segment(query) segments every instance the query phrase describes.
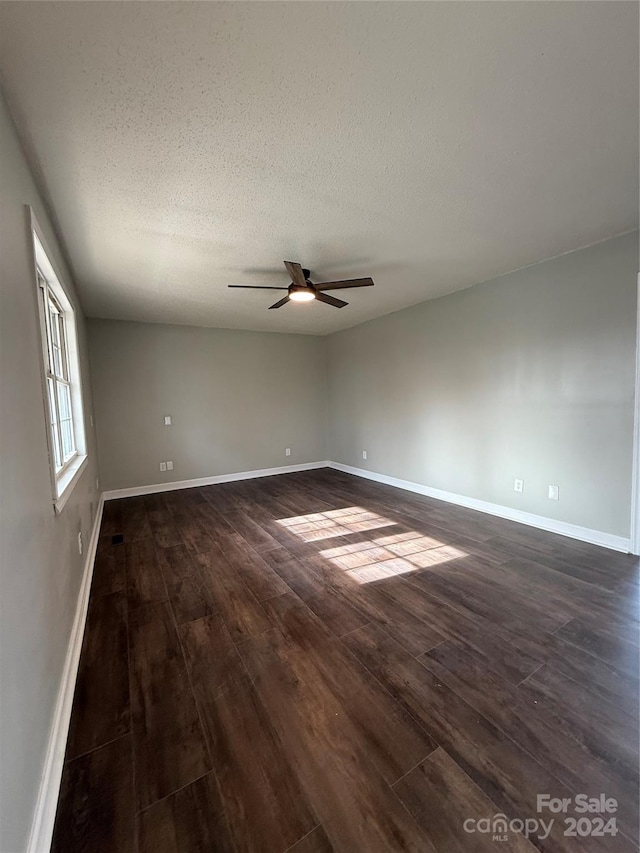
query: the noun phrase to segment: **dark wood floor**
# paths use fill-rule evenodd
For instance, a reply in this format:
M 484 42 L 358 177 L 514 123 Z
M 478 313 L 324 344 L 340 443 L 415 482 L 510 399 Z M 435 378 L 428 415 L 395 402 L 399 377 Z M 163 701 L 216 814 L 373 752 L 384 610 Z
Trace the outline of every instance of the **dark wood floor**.
M 636 559 L 328 470 L 322 470 L 109 502 L 105 506 L 54 837 L 55 853 L 209 853 L 216 850 L 255 853 L 376 853 L 384 851 L 633 851 L 638 840 L 638 563 Z M 564 814 L 536 813 L 537 794 L 568 798 L 581 794 L 616 798 L 617 835 L 565 836 Z M 490 834 L 465 832 L 464 821 L 492 817 L 501 812 L 509 819 L 556 818 L 546 840 L 514 833 L 498 844 Z

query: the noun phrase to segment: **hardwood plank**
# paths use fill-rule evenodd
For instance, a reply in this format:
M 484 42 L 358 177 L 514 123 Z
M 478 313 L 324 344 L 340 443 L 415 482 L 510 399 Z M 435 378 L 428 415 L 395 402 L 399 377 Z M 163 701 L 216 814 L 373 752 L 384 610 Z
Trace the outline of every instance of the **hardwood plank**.
M 496 589 L 508 596 L 514 595 L 527 603 L 527 605 L 541 613 L 545 613 L 559 625 L 564 624 L 581 610 L 573 596 L 563 596 L 557 584 L 549 590 L 549 595 L 542 596 L 540 578 L 536 571 L 528 575 L 517 574 L 509 569 L 508 562 L 500 564 L 472 555 L 459 563 L 461 570 L 477 579 L 484 587 L 489 596 L 492 590 L 495 598 Z M 446 572 L 450 568 L 457 569 L 457 564 L 450 564 L 442 570 Z
M 420 661 L 445 684 L 474 708 L 571 790 L 574 795 L 585 791 L 605 791 L 619 801 L 617 816 L 619 825 L 632 837 L 637 836 L 638 812 L 634 805 L 637 801 L 638 785 L 632 774 L 615 768 L 614 753 L 588 739 L 576 736 L 579 729 L 579 720 L 569 707 L 564 714 L 549 714 L 541 701 L 529 701 L 526 692 L 510 685 L 486 667 L 485 662 L 471 650 L 460 644 L 445 643 L 420 657 Z
M 216 549 L 205 554 L 199 554 L 194 558 L 201 571 L 215 605 L 234 641 L 238 641 L 269 629 L 271 624 L 260 604 L 243 582 L 228 564 L 223 553 Z
M 114 535 L 123 533 L 123 511 L 127 505 L 126 501 L 120 500 L 108 500 L 104 502 L 100 534 L 101 536 L 109 539 Z
M 619 671 L 578 647 L 559 641 L 555 651 L 547 657 L 547 663 L 556 672 L 581 685 L 590 693 L 614 703 L 635 720 L 638 716 L 638 698 L 640 694 L 640 684 L 639 680 Z
M 282 547 L 263 553 L 265 560 L 286 583 L 324 623 L 336 636 L 340 636 L 366 624 L 370 620 L 336 586 L 322 579 L 302 560 L 297 559 Z
M 464 825 L 467 820 L 477 821 L 495 815 L 498 811 L 497 807 L 442 748 L 438 749 L 394 785 L 394 789 L 417 822 L 436 850 L 448 853 L 467 853 L 471 850 L 481 853 L 492 853 L 496 848 L 496 843 L 491 834 L 487 835 L 465 832 Z M 508 849 L 517 853 L 535 853 L 536 848 L 520 833 L 509 833 Z
M 117 740 L 65 764 L 51 849 L 54 853 L 134 853 L 134 817 L 133 774 L 131 735 L 125 735 Z
M 212 541 L 214 548 L 224 550 L 229 537 L 237 532 L 232 525 L 228 523 L 223 510 L 219 511 L 206 499 L 204 503 L 198 504 L 195 510 L 196 517 L 202 524 L 207 535 Z M 203 495 L 206 495 L 208 486 L 200 490 Z M 207 553 L 210 548 L 198 552 Z
M 585 609 L 601 608 L 604 602 L 614 602 L 617 596 L 615 592 L 607 591 L 578 579 L 560 573 L 550 566 L 541 562 L 537 563 L 533 561 L 519 557 L 513 557 L 502 564 L 503 568 L 526 583 L 534 583 L 539 597 L 546 591 L 549 597 L 558 597 L 565 603 L 570 602 L 573 607 L 573 616 Z
M 334 853 L 334 849 L 323 828 L 319 826 L 298 842 L 288 849 L 287 853 Z
M 602 628 L 596 627 L 588 624 L 578 617 L 557 631 L 556 636 L 566 642 L 579 647 L 589 652 L 604 662 L 636 679 L 639 675 L 640 655 L 636 645 L 626 641 Z
M 136 542 L 152 537 L 152 533 L 144 502 L 144 497 L 134 497 L 126 499 L 122 505 L 123 509 L 122 516 L 122 528 L 119 532 L 123 534 L 125 544 Z
M 178 530 L 187 549 L 191 555 L 207 552 L 213 547 L 214 542 L 208 531 L 208 526 L 201 514 L 203 507 L 207 505 L 206 501 L 197 489 L 174 492 L 170 492 L 163 495 L 165 506 Z
M 122 592 L 126 590 L 126 560 L 125 548 L 122 544 L 112 545 L 110 536 L 100 536 L 97 549 L 90 594 L 90 598 L 96 598 L 102 595 L 106 595 L 116 592 Z
M 547 608 L 540 602 L 534 602 L 509 588 L 501 587 L 500 600 L 496 599 L 496 588 L 494 583 L 488 583 L 469 570 L 469 563 L 473 562 L 474 558 L 465 558 L 420 573 L 428 587 L 429 592 L 451 603 L 463 600 L 466 607 L 496 624 L 510 628 L 518 627 L 535 636 L 542 632 L 553 632 L 564 626 L 574 614 L 566 608 L 556 609 L 552 601 Z
M 443 641 L 446 635 L 426 617 L 420 606 L 416 606 L 416 592 L 401 579 L 389 579 L 379 584 L 374 584 L 365 590 L 366 602 L 366 612 L 370 619 L 383 626 L 413 655 L 418 655 Z
M 184 544 L 180 544 L 162 549 L 158 553 L 158 560 L 177 625 L 215 613 L 218 609 L 209 587 L 205 581 L 199 568 L 193 562 Z
M 134 610 L 130 616 L 130 652 L 132 723 L 135 764 L 136 800 L 139 811 L 210 771 L 211 765 L 172 614 L 167 603 L 157 603 Z
M 126 599 L 124 593 L 117 592 L 90 600 L 76 685 L 67 746 L 67 759 L 73 758 L 115 739 L 130 731 L 129 679 Z
M 288 644 L 289 654 L 304 654 L 314 667 L 314 677 L 322 681 L 341 704 L 365 744 L 368 756 L 388 782 L 392 783 L 436 748 L 436 744 L 419 724 L 345 648 L 342 643 L 336 641 L 320 620 L 291 592 L 267 602 L 269 614 Z M 238 648 L 242 655 L 242 644 Z
M 465 643 L 492 662 L 491 666 L 513 683 L 517 683 L 530 674 L 544 661 L 550 652 L 549 639 L 545 644 L 542 637 L 537 641 L 529 634 L 522 636 L 504 626 L 498 626 L 466 606 L 462 598 L 453 606 L 429 594 L 429 578 L 421 575 L 406 582 L 413 594 L 404 594 L 404 600 L 409 610 L 417 610 L 444 638 Z M 385 595 L 392 591 L 388 583 L 381 589 Z
M 213 690 L 206 678 L 194 677 L 194 688 L 211 751 L 231 837 L 238 853 L 270 853 L 275 850 L 285 850 L 317 825 L 318 821 L 310 807 L 285 755 L 279 738 L 262 703 L 246 676 L 227 681 L 220 690 Z M 198 659 L 199 650 L 191 645 L 187 652 L 192 673 L 203 665 Z
M 235 849 L 230 838 L 218 785 L 214 773 L 209 773 L 138 814 L 138 853 L 220 853 L 232 853 Z
M 241 534 L 246 541 L 259 553 L 277 547 L 279 543 L 246 513 L 232 506 L 219 497 L 210 487 L 205 487 L 201 491 L 209 503 L 219 514 L 223 514 L 227 524 L 232 527 L 234 532 Z
M 552 553 L 545 553 L 541 555 L 540 551 L 527 544 L 523 544 L 513 537 L 508 539 L 502 536 L 497 536 L 488 540 L 489 544 L 494 545 L 514 555 L 533 561 L 543 561 L 545 566 L 552 569 L 558 573 L 577 580 L 600 587 L 609 591 L 614 590 L 619 583 L 620 579 L 610 575 L 607 571 L 587 565 L 584 560 L 570 562 Z
M 362 661 L 421 722 L 434 738 L 498 807 L 506 816 L 524 819 L 536 814 L 537 794 L 542 791 L 553 797 L 571 797 L 568 787 L 555 778 L 525 751 L 500 732 L 497 727 L 464 701 L 440 679 L 414 659 L 378 627 L 368 626 L 344 638 L 346 643 Z M 555 825 L 545 845 L 549 851 L 611 850 L 601 838 L 580 839 L 579 843 L 563 835 L 560 825 Z M 624 851 L 633 849 L 623 840 L 617 846 Z
M 614 730 L 626 738 L 638 733 L 639 710 L 637 702 L 632 701 L 635 697 L 628 695 L 620 696 L 604 695 L 593 690 L 591 682 L 585 683 L 579 681 L 556 668 L 555 661 L 547 663 L 525 680 L 524 684 L 534 685 L 550 697 L 560 699 L 570 706 L 588 707 L 597 725 L 597 713 L 606 717 L 606 731 Z
M 242 663 L 228 630 L 220 616 L 209 616 L 178 627 L 179 632 L 191 678 L 193 685 L 206 684 L 208 696 L 215 696 L 218 691 L 229 682 L 245 676 Z
M 148 519 L 151 532 L 157 546 L 163 548 L 179 545 L 183 542 L 181 535 L 174 523 L 164 504 L 164 496 L 160 494 L 156 495 L 149 495 L 144 498 L 144 504 Z
M 287 584 L 278 575 L 240 534 L 232 534 L 225 544 L 224 551 L 225 558 L 242 579 L 247 587 L 259 601 L 265 600 L 285 593 L 289 591 Z
M 374 771 L 362 739 L 340 703 L 317 672 L 317 668 L 307 655 L 297 653 L 277 628 L 242 644 L 241 652 L 252 676 L 255 687 L 279 736 L 284 751 L 302 782 L 307 795 L 335 850 L 399 850 L 425 853 L 433 848 L 379 774 Z
M 547 710 L 560 720 L 568 720 L 567 727 L 588 746 L 592 752 L 611 764 L 620 773 L 627 767 L 627 776 L 635 782 L 638 776 L 638 732 L 637 723 L 619 711 L 618 707 L 612 703 L 593 696 L 576 684 L 567 683 L 561 690 L 549 670 L 538 680 L 531 677 L 519 685 L 519 692 L 538 708 Z
M 127 591 L 127 597 L 128 607 L 130 611 L 146 605 L 167 600 L 167 593 L 161 570 L 159 566 L 157 550 L 152 539 L 147 538 L 124 545 L 126 557 Z

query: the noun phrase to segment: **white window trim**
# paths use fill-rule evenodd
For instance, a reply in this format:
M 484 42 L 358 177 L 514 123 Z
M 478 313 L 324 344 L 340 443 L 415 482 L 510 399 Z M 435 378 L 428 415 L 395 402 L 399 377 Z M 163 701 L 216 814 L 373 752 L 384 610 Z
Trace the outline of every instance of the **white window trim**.
M 38 324 L 41 340 L 41 357 L 40 361 L 42 392 L 53 504 L 55 511 L 60 513 L 68 501 L 88 462 L 81 370 L 79 355 L 75 308 L 65 289 L 64 280 L 53 265 L 52 254 L 32 209 L 29 209 L 33 249 Z M 68 365 L 76 451 L 56 473 L 55 456 L 50 425 L 52 421 L 47 383 L 48 365 L 47 335 L 44 325 L 47 321 L 43 313 L 42 298 L 40 294 L 39 271 L 63 311 L 66 337 L 68 348 Z

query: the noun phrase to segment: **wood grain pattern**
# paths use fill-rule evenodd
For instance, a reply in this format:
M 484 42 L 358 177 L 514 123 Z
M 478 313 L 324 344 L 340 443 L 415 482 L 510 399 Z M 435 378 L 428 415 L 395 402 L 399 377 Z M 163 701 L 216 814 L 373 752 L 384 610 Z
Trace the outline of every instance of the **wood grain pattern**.
M 211 764 L 194 699 L 189 683 L 182 651 L 169 605 L 165 603 L 156 603 L 133 611 L 130 615 L 130 667 L 133 740 L 134 744 L 136 797 L 138 808 L 143 809 L 211 770 Z
M 246 677 L 236 646 L 221 616 L 209 616 L 180 626 L 179 631 L 193 685 L 203 684 L 206 688 L 207 694 L 215 703 L 215 697 L 220 689 L 233 680 Z
M 378 626 L 369 626 L 351 634 L 346 640 L 349 646 L 407 708 L 418 717 L 433 737 L 497 806 L 499 810 L 511 818 L 524 818 L 536 813 L 537 795 L 541 791 L 560 799 L 572 796 L 570 789 L 550 773 L 531 755 L 508 737 L 479 710 L 466 702 L 439 677 L 410 656 Z M 611 850 L 604 838 L 574 839 L 563 835 L 561 825 L 555 825 L 545 848 L 555 851 Z M 617 842 L 617 849 L 630 851 L 634 848 L 630 841 L 623 839 Z
M 53 845 L 54 853 L 332 853 L 447 853 L 496 850 L 492 837 L 463 832 L 466 817 L 535 817 L 537 794 L 613 796 L 618 800 L 616 837 L 564 837 L 560 819 L 548 838 L 527 840 L 514 833 L 502 847 L 522 853 L 554 853 L 630 853 L 638 843 L 638 698 L 639 560 L 334 471 L 319 470 L 108 502 L 104 511 Z M 121 533 L 125 544 L 112 546 L 110 536 Z
M 165 548 L 178 545 L 182 543 L 182 538 L 180 534 L 164 504 L 164 496 L 160 494 L 145 496 L 144 503 L 152 535 L 157 545 L 161 548 Z
M 218 692 L 211 691 L 206 680 L 197 681 L 194 688 L 213 757 L 229 828 L 236 850 L 254 853 L 284 850 L 310 831 L 318 822 L 307 802 L 299 782 L 291 767 L 267 712 L 247 677 L 239 677 L 227 682 Z
M 323 828 L 319 826 L 290 848 L 286 853 L 333 853 L 334 849 L 329 840 Z
M 533 693 L 537 672 L 516 689 L 484 666 L 482 659 L 461 645 L 445 643 L 422 656 L 419 660 L 456 693 L 541 764 L 556 778 L 566 784 L 575 796 L 582 791 L 603 787 L 622 804 L 639 791 L 633 771 L 627 772 L 619 766 L 627 743 L 627 758 L 632 753 L 637 758 L 637 728 L 626 718 L 624 731 L 629 740 L 616 743 L 612 733 L 614 709 L 608 709 L 595 719 L 596 727 L 602 718 L 602 726 L 596 730 L 605 733 L 601 738 L 595 731 L 590 738 L 576 724 L 579 718 L 576 714 L 544 700 Z M 631 838 L 637 837 L 636 813 L 629 813 L 623 805 L 616 814 L 619 824 Z M 577 707 L 587 698 L 574 695 Z M 591 715 L 593 711 L 593 702 L 589 702 Z
M 192 560 L 184 543 L 158 550 L 158 561 L 177 624 L 185 623 L 215 613 L 217 607 L 208 585 L 203 577 L 200 569 Z
M 90 594 L 90 598 L 96 598 L 102 595 L 106 595 L 116 592 L 122 592 L 126 590 L 125 549 L 124 545 L 112 545 L 110 536 L 104 536 L 99 537 Z
M 217 781 L 212 772 L 153 805 L 138 815 L 138 849 L 139 853 L 203 853 L 231 853 L 234 849 L 229 833 Z
M 334 848 L 341 850 L 399 850 L 425 853 L 433 848 L 409 816 L 369 758 L 366 740 L 345 714 L 341 702 L 324 680 L 318 676 L 317 669 L 310 657 L 298 651 L 277 628 L 243 643 L 241 652 L 252 676 L 257 692 L 282 743 L 282 748 L 301 780 L 307 795 Z
M 263 608 L 226 560 L 223 552 L 216 549 L 206 554 L 197 555 L 195 560 L 209 589 L 218 612 L 222 614 L 226 625 L 235 642 L 269 629 L 270 623 Z
M 313 674 L 340 702 L 351 722 L 365 743 L 367 755 L 388 782 L 392 783 L 436 748 L 436 744 L 412 716 L 405 711 L 380 684 L 326 629 L 320 620 L 291 593 L 268 601 L 270 615 L 289 646 L 289 650 L 303 655 L 313 666 Z
M 66 763 L 61 788 L 51 853 L 135 853 L 135 817 L 131 734 L 119 739 Z
M 470 850 L 480 853 L 493 853 L 497 847 L 492 835 L 475 834 L 472 838 L 464 829 L 465 821 L 471 819 L 477 821 L 495 814 L 495 805 L 442 748 L 438 749 L 395 784 L 394 788 L 436 850 L 451 853 L 465 853 Z M 536 848 L 520 834 L 511 833 L 507 849 L 516 853 L 535 853 Z
M 126 557 L 127 593 L 128 607 L 130 611 L 153 603 L 167 601 L 167 592 L 159 566 L 157 549 L 152 539 L 147 538 L 124 544 Z
M 126 597 L 121 591 L 90 600 L 85 635 L 80 661 L 67 746 L 67 759 L 73 758 L 111 741 L 130 731 L 129 678 Z

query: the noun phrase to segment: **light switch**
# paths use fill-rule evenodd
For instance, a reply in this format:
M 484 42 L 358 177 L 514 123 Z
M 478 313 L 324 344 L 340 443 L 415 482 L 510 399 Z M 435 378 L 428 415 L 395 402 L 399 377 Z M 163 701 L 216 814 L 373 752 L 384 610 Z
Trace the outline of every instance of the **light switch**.
M 165 416 L 164 417 L 164 425 L 170 425 L 172 424 L 172 420 L 171 416 L 167 415 Z

